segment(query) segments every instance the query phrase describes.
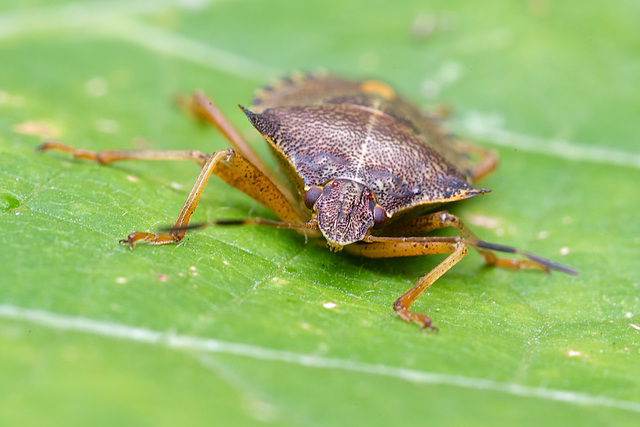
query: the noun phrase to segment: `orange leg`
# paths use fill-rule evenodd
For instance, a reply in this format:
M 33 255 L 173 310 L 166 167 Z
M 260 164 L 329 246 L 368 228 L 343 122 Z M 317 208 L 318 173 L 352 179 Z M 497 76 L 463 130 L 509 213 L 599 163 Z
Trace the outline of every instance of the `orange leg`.
M 547 272 L 551 269 L 562 271 L 569 274 L 578 274 L 575 270 L 538 256 L 507 246 L 493 244 L 482 241 L 456 216 L 446 211 L 441 211 L 394 223 L 381 231 L 387 236 L 410 236 L 448 227 L 452 227 L 458 231 L 467 244 L 477 249 L 489 265 L 512 269 L 531 268 L 538 268 Z M 527 259 L 497 257 L 494 251 L 518 254 L 523 256 Z
M 132 250 L 136 242 L 143 241 L 156 245 L 178 242 L 183 238 L 189 222 L 209 178 L 213 174 L 247 194 L 270 209 L 283 221 L 289 223 L 306 223 L 309 215 L 294 204 L 292 195 L 255 154 L 212 101 L 202 94 L 195 94 L 190 109 L 197 117 L 213 124 L 238 151 L 231 149 L 218 151 L 210 155 L 196 151 L 182 150 L 171 151 L 135 150 L 119 150 L 95 152 L 76 148 L 57 142 L 45 142 L 38 148 L 40 151 L 55 150 L 71 153 L 73 157 L 103 163 L 108 163 L 127 160 L 137 160 L 194 161 L 200 165 L 202 169 L 171 231 L 164 233 L 133 232 L 121 243 L 128 244 Z
M 179 105 L 187 112 L 193 115 L 198 119 L 212 124 L 231 144 L 244 157 L 264 173 L 278 188 L 285 196 L 290 203 L 295 203 L 295 197 L 291 193 L 288 186 L 281 181 L 278 176 L 272 173 L 270 169 L 243 138 L 239 133 L 231 124 L 222 112 L 208 96 L 201 92 L 196 92 L 193 96 L 185 100 L 183 99 L 178 100 Z
M 346 251 L 353 254 L 373 258 L 427 255 L 448 253 L 451 254 L 437 266 L 417 281 L 415 285 L 394 302 L 393 308 L 400 318 L 408 322 L 414 322 L 426 329 L 437 330 L 432 325 L 432 321 L 427 315 L 414 312 L 410 310 L 411 305 L 439 278 L 462 259 L 468 252 L 466 245 L 461 239 L 444 239 L 436 237 L 430 238 L 406 238 L 396 237 L 382 238 L 370 236 L 364 241 L 371 243 L 349 245 L 345 247 Z
M 55 150 L 70 153 L 75 158 L 97 162 L 103 164 L 113 163 L 117 161 L 132 160 L 193 161 L 203 167 L 209 156 L 199 151 L 187 150 L 115 150 L 95 152 L 84 149 L 75 148 L 55 141 L 46 141 L 36 149 L 39 151 Z
M 493 172 L 496 168 L 498 163 L 498 156 L 495 152 L 483 149 L 479 147 L 475 146 L 472 150 L 478 154 L 480 161 L 472 168 L 471 173 L 473 182 L 477 182 Z
M 96 153 L 85 150 L 80 150 L 57 143 L 47 142 L 40 148 L 44 150 L 54 149 L 70 152 L 76 157 L 106 163 L 122 160 L 194 160 L 198 161 L 205 160 L 201 171 L 171 230 L 167 233 L 132 232 L 121 243 L 129 245 L 132 250 L 137 242 L 145 241 L 153 245 L 158 245 L 178 242 L 183 238 L 191 216 L 195 210 L 201 195 L 211 175 L 216 175 L 226 182 L 242 191 L 271 210 L 282 220 L 289 223 L 304 223 L 308 219 L 303 212 L 293 207 L 270 179 L 256 167 L 232 149 L 222 150 L 215 152 L 210 156 L 198 152 L 166 151 L 109 151 Z
M 198 202 L 210 176 L 214 174 L 272 210 L 282 221 L 293 223 L 301 223 L 306 221 L 302 213 L 289 204 L 285 197 L 271 181 L 262 172 L 232 149 L 228 149 L 216 152 L 208 158 L 172 228 L 168 233 L 160 233 L 156 234 L 144 232 L 133 232 L 121 243 L 129 245 L 132 250 L 136 242 L 143 241 L 156 245 L 178 242 L 184 237 L 191 216 L 195 210 Z
M 476 159 L 474 163 L 469 159 L 470 163 L 468 166 L 471 178 L 474 183 L 482 179 L 494 171 L 498 163 L 498 156 L 495 152 L 458 138 L 453 138 L 450 143 L 457 147 L 456 152 L 472 154 Z

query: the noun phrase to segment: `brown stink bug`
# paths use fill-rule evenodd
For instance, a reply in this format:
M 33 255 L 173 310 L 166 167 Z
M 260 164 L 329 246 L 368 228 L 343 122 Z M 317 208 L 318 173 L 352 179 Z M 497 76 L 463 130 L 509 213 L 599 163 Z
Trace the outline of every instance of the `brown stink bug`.
M 575 270 L 523 251 L 482 241 L 455 216 L 442 209 L 443 204 L 469 198 L 489 191 L 472 187 L 475 182 L 491 172 L 497 164 L 497 158 L 493 153 L 457 138 L 444 131 L 437 122 L 401 98 L 388 85 L 376 81 L 354 82 L 323 75 L 301 75 L 286 79 L 257 93 L 250 109 L 241 107 L 251 123 L 266 139 L 289 182 L 284 182 L 263 163 L 210 99 L 198 92 L 188 103 L 188 109 L 198 117 L 212 123 L 234 147 L 209 154 L 192 151 L 103 151 L 98 153 L 73 148 L 57 142 L 46 142 L 39 149 L 69 151 L 74 157 L 106 163 L 124 160 L 189 160 L 197 162 L 202 169 L 173 227 L 161 233 L 134 232 L 121 242 L 133 249 L 137 241 L 157 245 L 180 242 L 187 229 L 204 225 L 189 226 L 189 221 L 210 176 L 215 175 L 271 209 L 280 221 L 261 219 L 212 221 L 207 224 L 260 224 L 297 230 L 310 237 L 325 237 L 329 249 L 373 258 L 449 254 L 441 263 L 423 277 L 394 303 L 393 308 L 402 319 L 432 329 L 430 317 L 410 311 L 411 304 L 441 276 L 466 255 L 469 245 L 478 250 L 488 264 L 513 269 L 533 267 L 548 271 L 552 269 L 575 275 Z M 452 226 L 460 236 L 425 236 L 427 232 Z M 499 258 L 494 252 L 518 253 L 522 258 Z

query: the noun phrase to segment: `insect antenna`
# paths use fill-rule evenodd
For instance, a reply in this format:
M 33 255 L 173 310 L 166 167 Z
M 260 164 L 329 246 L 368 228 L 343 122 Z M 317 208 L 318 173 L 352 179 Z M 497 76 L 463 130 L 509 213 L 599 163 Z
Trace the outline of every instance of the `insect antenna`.
M 464 241 L 471 246 L 481 249 L 486 249 L 494 251 L 518 254 L 550 269 L 560 271 L 572 275 L 577 275 L 580 273 L 576 270 L 545 258 L 511 247 L 507 246 L 490 243 L 482 241 L 474 241 L 465 239 Z
M 260 218 L 248 218 L 244 219 L 227 219 L 215 220 L 189 224 L 184 226 L 159 227 L 159 231 L 166 232 L 177 232 L 198 229 L 210 226 L 223 225 L 221 226 L 246 225 L 252 225 L 252 224 L 269 226 L 279 228 L 302 230 L 313 230 L 317 229 L 317 222 L 313 221 L 305 223 L 291 223 L 271 220 Z

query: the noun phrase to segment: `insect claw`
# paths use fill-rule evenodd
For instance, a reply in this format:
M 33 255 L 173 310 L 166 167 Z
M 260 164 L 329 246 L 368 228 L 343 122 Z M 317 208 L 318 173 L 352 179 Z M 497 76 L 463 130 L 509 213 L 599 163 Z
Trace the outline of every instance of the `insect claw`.
M 131 251 L 132 250 L 136 247 L 135 246 L 134 241 L 133 241 L 130 239 L 122 239 L 118 242 L 122 245 L 128 245 Z
M 439 331 L 437 327 L 430 325 L 425 324 L 421 327 L 421 331 L 425 332 L 427 330 L 432 333 L 438 333 Z
M 150 241 L 151 244 L 162 244 L 166 242 L 157 243 L 153 243 L 153 239 L 157 237 L 156 235 L 150 233 L 144 232 L 133 232 L 128 235 L 126 239 L 119 240 L 122 245 L 128 245 L 130 250 L 134 250 L 136 242 L 141 241 Z

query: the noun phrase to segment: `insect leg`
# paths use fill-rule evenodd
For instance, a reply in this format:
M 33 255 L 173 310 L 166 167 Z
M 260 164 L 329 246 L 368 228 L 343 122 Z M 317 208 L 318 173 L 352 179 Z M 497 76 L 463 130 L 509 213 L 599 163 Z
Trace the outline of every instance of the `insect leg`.
M 437 266 L 417 281 L 414 286 L 395 301 L 393 307 L 399 317 L 408 322 L 414 322 L 426 329 L 437 330 L 432 325 L 431 319 L 427 315 L 413 312 L 409 309 L 415 300 L 422 294 L 439 278 L 462 259 L 468 252 L 466 245 L 458 237 L 458 241 L 451 239 L 447 241 L 438 240 L 438 238 L 380 238 L 372 237 L 367 239 L 373 243 L 348 245 L 344 249 L 353 254 L 373 258 L 388 257 L 411 256 L 447 253 L 451 254 Z
M 70 153 L 75 158 L 87 160 L 105 164 L 118 161 L 131 160 L 193 161 L 197 163 L 202 167 L 210 156 L 199 151 L 187 150 L 113 150 L 96 152 L 88 150 L 73 147 L 54 141 L 46 141 L 36 149 L 39 151 L 55 150 Z
M 471 178 L 474 183 L 482 179 L 494 171 L 498 163 L 498 156 L 495 152 L 458 138 L 454 138 L 449 142 L 455 149 L 455 151 L 459 153 L 467 153 L 473 155 L 473 162 L 469 158 L 465 163 L 469 162 L 469 165 L 464 164 L 469 170 Z
M 143 241 L 156 245 L 179 242 L 184 236 L 191 216 L 195 210 L 201 195 L 211 175 L 216 175 L 229 184 L 242 191 L 274 212 L 282 221 L 292 223 L 304 223 L 305 219 L 302 212 L 293 207 L 270 179 L 251 163 L 232 149 L 214 152 L 206 161 L 190 193 L 173 226 L 169 232 L 156 234 L 144 232 L 133 232 L 121 243 L 128 244 L 132 250 L 136 243 Z
M 471 152 L 475 152 L 479 160 L 473 167 L 471 171 L 471 175 L 473 182 L 477 182 L 493 172 L 497 166 L 498 162 L 498 156 L 495 152 L 476 146 L 473 144 L 469 144 L 468 151 Z
M 440 211 L 395 223 L 384 229 L 385 235 L 397 236 L 402 235 L 414 235 L 448 227 L 452 227 L 458 231 L 468 245 L 472 246 L 484 257 L 486 264 L 511 269 L 517 269 L 533 267 L 548 271 L 552 269 L 564 272 L 568 274 L 579 274 L 575 270 L 544 258 L 510 247 L 488 243 L 481 240 L 456 216 L 446 211 Z M 496 257 L 495 251 L 523 255 L 526 259 Z
M 265 175 L 272 181 L 291 203 L 294 203 L 295 198 L 291 193 L 288 187 L 271 170 L 254 151 L 217 106 L 212 99 L 201 92 L 197 92 L 192 96 L 191 101 L 181 102 L 184 109 L 194 115 L 199 119 L 207 122 L 213 125 L 242 156 L 254 165 Z
M 197 92 L 189 97 L 181 97 L 177 99 L 178 104 L 183 110 L 192 115 L 197 119 L 209 123 L 215 127 L 236 150 L 244 157 L 262 170 L 266 169 L 266 166 L 258 156 L 229 121 L 222 111 L 216 105 L 213 100 L 201 92 Z

